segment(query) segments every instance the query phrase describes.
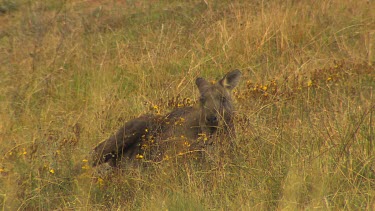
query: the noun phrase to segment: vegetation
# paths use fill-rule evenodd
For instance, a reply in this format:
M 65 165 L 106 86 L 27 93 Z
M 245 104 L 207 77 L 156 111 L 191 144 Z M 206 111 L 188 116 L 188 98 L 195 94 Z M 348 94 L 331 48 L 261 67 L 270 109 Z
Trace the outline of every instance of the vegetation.
M 104 1 L 94 0 L 82 1 L 2 0 L 0 5 L 0 204 L 3 210 L 105 209 L 112 210 L 162 210 L 335 209 L 375 209 L 375 72 L 374 68 L 375 2 L 362 0 L 302 1 L 216 1 L 208 0 L 172 1 L 154 0 Z M 143 167 L 135 165 L 119 169 L 107 169 L 106 164 L 96 168 L 89 167 L 90 153 L 96 144 L 110 136 L 127 120 L 148 112 L 165 113 L 174 107 L 194 104 L 198 95 L 194 82 L 197 76 L 214 79 L 237 67 L 243 72 L 242 82 L 234 92 L 237 110 L 235 125 L 237 132 L 233 150 L 218 149 L 220 154 L 210 159 L 170 159 Z

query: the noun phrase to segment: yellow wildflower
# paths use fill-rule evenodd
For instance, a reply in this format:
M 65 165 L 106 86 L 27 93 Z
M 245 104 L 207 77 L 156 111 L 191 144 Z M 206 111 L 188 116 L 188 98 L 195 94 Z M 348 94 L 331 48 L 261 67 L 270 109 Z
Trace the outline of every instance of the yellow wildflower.
M 307 82 L 307 86 L 310 87 L 312 86 L 312 80 L 310 80 Z
M 55 171 L 54 169 L 50 169 L 49 171 L 52 175 L 53 173 L 54 175 Z
M 81 167 L 82 169 L 87 170 L 90 168 L 89 165 L 85 165 Z
M 148 146 L 147 144 L 142 144 L 141 147 L 142 150 L 146 150 Z
M 99 177 L 97 181 L 99 185 L 99 186 L 103 186 L 104 182 L 104 180 L 103 179 Z
M 143 159 L 145 157 L 143 155 L 139 154 L 137 154 L 136 157 L 136 159 Z
M 207 141 L 208 139 L 206 134 L 205 133 L 201 133 L 197 135 L 199 135 L 198 141 L 199 140 Z

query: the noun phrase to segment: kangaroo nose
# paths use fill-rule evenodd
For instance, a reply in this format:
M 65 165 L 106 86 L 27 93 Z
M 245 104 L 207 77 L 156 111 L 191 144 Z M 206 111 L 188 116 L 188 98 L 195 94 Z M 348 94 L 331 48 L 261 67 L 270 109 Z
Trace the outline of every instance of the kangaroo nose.
M 218 118 L 216 116 L 212 115 L 213 116 L 209 116 L 206 118 L 207 122 L 212 123 L 217 123 L 218 122 Z

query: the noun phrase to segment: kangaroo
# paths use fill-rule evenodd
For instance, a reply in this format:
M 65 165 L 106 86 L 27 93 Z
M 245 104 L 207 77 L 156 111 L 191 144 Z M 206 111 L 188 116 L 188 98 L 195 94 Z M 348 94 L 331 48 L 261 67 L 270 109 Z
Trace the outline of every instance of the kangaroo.
M 165 115 L 160 115 L 146 114 L 129 121 L 108 139 L 100 143 L 94 148 L 93 155 L 93 166 L 108 162 L 110 166 L 116 166 L 118 161 L 124 158 L 131 160 L 138 158 L 143 159 L 147 153 L 147 159 L 159 161 L 163 159 L 163 153 L 168 145 L 175 145 L 178 143 L 186 148 L 183 152 L 175 150 L 175 154 L 187 152 L 212 144 L 218 137 L 221 139 L 225 137 L 235 137 L 235 130 L 233 121 L 234 117 L 234 109 L 231 95 L 231 91 L 238 85 L 242 73 L 238 70 L 229 71 L 221 80 L 213 84 L 202 78 L 198 77 L 195 82 L 199 90 L 200 96 L 199 101 L 199 105 L 188 107 L 178 108 Z

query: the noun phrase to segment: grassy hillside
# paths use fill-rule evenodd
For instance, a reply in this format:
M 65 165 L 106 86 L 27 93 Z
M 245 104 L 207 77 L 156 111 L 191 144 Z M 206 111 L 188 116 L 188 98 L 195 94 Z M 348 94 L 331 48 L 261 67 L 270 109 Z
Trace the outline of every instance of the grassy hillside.
M 375 210 L 375 45 L 375 2 L 362 0 L 302 1 L 179 1 L 149 0 L 109 1 L 91 0 L 83 1 L 1 0 L 0 8 L 0 206 L 4 210 L 74 210 L 177 210 L 322 209 Z M 199 75 L 214 81 L 228 71 L 237 68 L 243 72 L 243 79 L 234 93 L 237 110 L 236 124 L 237 136 L 234 150 L 217 149 L 225 155 L 201 162 L 194 159 L 171 159 L 143 168 L 130 166 L 124 169 L 108 170 L 105 165 L 94 169 L 89 166 L 90 152 L 95 145 L 115 132 L 126 120 L 148 112 L 167 112 L 186 98 L 196 101 L 198 93 L 193 80 Z

